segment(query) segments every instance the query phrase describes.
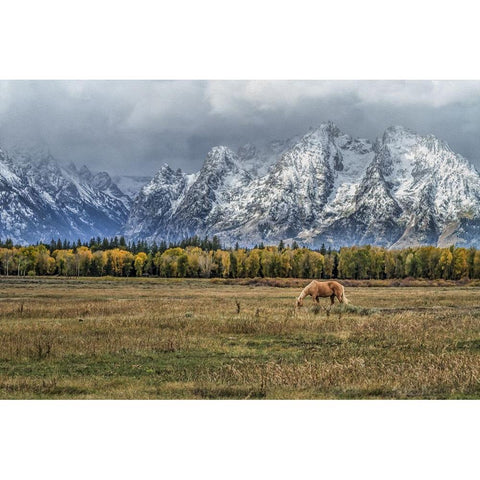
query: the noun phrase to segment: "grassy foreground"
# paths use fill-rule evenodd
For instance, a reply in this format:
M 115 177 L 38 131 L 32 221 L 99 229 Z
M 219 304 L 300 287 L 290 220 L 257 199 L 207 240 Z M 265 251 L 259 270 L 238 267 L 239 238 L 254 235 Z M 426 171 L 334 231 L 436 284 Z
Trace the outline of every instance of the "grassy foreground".
M 200 398 L 236 399 L 399 398 L 480 398 L 480 287 L 346 287 L 346 293 L 351 302 L 350 307 L 336 306 L 328 317 L 323 308 L 313 308 L 310 298 L 299 312 L 293 307 L 299 288 L 225 284 L 218 280 L 13 278 L 2 277 L 0 281 L 0 399 L 56 398 L 161 399 Z M 320 305 L 326 306 L 329 300 L 324 298 Z

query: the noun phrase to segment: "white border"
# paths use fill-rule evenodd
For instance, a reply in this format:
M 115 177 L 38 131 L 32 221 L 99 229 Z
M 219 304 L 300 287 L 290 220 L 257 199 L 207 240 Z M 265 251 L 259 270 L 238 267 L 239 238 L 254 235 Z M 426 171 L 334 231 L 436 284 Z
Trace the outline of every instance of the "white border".
M 478 35 L 478 18 L 475 1 L 459 0 L 455 2 L 423 0 L 384 1 L 378 0 L 340 0 L 332 1 L 298 0 L 294 2 L 282 0 L 231 0 L 185 0 L 174 2 L 147 0 L 84 0 L 80 2 L 67 2 L 63 0 L 20 0 L 0 5 L 2 55 L 0 61 L 0 78 L 65 79 L 342 79 L 480 79 L 477 57 Z
M 0 5 L 0 78 L 7 79 L 138 79 L 142 78 L 180 79 L 480 79 L 477 49 L 478 15 L 472 1 L 345 1 L 325 2 L 303 1 L 185 1 L 177 2 L 85 0 L 81 2 L 21 0 Z M 2 470 L 6 478 L 226 478 L 443 478 L 464 478 L 477 470 L 476 433 L 479 429 L 478 402 L 404 401 L 302 402 L 56 402 L 0 402 Z
M 3 402 L 1 406 L 2 434 L 0 438 L 0 450 L 2 454 L 2 471 L 10 473 L 5 478 L 85 479 L 180 478 L 221 479 L 270 478 L 274 479 L 311 478 L 419 479 L 468 478 L 478 467 L 478 442 L 469 437 L 469 432 L 477 432 L 480 425 L 477 402 L 407 401 L 179 401 L 111 401 L 105 402 L 47 401 L 43 402 Z

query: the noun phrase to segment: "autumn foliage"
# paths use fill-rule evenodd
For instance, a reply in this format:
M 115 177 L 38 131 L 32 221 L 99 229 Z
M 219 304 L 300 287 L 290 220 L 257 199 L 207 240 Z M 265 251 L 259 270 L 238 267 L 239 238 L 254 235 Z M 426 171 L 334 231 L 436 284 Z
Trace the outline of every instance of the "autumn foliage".
M 415 278 L 457 280 L 464 278 L 480 278 L 480 251 L 472 248 L 440 248 L 429 246 L 392 250 L 374 246 L 346 247 L 334 252 L 323 248 L 317 251 L 295 247 L 286 247 L 282 244 L 278 246 L 262 246 L 251 249 L 240 248 L 224 249 L 206 249 L 196 245 L 165 247 L 132 252 L 127 246 L 102 249 L 77 244 L 69 248 L 49 248 L 43 244 L 32 246 L 5 246 L 0 248 L 0 273 L 4 275 L 115 276 L 145 276 L 208 278 L 212 277 L 229 278 L 283 277 L 296 278 L 392 279 Z

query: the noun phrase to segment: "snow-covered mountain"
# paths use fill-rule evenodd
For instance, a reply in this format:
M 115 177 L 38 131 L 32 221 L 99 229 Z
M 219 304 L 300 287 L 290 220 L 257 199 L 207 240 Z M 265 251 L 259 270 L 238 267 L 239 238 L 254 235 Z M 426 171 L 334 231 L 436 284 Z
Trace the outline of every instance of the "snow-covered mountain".
M 223 242 L 251 245 L 261 242 L 296 241 L 309 246 L 371 244 L 396 247 L 421 244 L 445 245 L 454 243 L 480 246 L 480 175 L 466 159 L 452 151 L 446 143 L 430 135 L 422 136 L 401 127 L 391 127 L 373 143 L 344 134 L 333 123 L 325 123 L 303 135 L 285 142 L 275 142 L 260 148 L 247 144 L 235 153 L 227 147 L 214 147 L 209 153 L 199 173 L 188 175 L 164 165 L 150 183 L 141 189 L 134 202 L 124 231 L 129 238 L 155 240 L 176 240 L 193 235 L 218 235 Z
M 87 240 L 95 236 L 110 236 L 118 233 L 126 221 L 132 200 L 121 191 L 106 172 L 94 174 L 85 166 L 79 169 L 72 165 L 63 168 L 47 151 L 14 151 L 8 154 L 0 149 L 0 239 L 11 238 L 18 243 L 32 243 L 60 238 Z
M 210 150 L 199 172 L 188 174 L 164 164 L 153 178 L 120 176 L 112 178 L 107 172 L 92 173 L 87 167 L 62 166 L 46 151 L 0 151 L 0 239 L 10 238 L 21 243 L 48 241 L 53 238 L 84 239 L 125 234 L 127 238 L 174 241 L 194 235 L 218 236 L 226 245 L 288 242 L 296 241 L 307 246 L 372 244 L 393 247 L 424 244 L 444 246 L 449 244 L 480 246 L 480 175 L 466 159 L 452 151 L 447 144 L 431 135 L 422 136 L 402 127 L 390 127 L 374 142 L 349 136 L 332 123 L 325 123 L 301 136 L 256 146 L 248 144 L 234 151 L 225 146 L 216 146 Z

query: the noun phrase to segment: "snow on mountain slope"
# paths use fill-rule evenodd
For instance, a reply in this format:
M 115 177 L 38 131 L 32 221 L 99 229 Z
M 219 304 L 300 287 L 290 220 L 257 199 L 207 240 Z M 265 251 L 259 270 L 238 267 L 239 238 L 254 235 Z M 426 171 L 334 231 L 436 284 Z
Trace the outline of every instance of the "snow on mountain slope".
M 266 175 L 268 171 L 285 152 L 299 141 L 299 137 L 294 137 L 286 140 L 276 140 L 258 145 L 254 145 L 249 143 L 244 145 L 237 150 L 237 156 L 244 170 L 248 171 L 252 177 L 260 177 Z
M 345 188 L 348 179 L 350 191 L 356 179 L 366 168 L 371 147 L 367 141 L 356 141 L 341 133 L 336 126 L 330 123 L 311 131 L 301 138 L 275 145 L 281 155 L 274 164 L 266 160 L 265 149 L 261 155 L 251 146 L 239 150 L 239 157 L 226 147 L 216 147 L 210 151 L 204 164 L 195 181 L 189 186 L 177 208 L 169 210 L 168 222 L 148 231 L 148 238 L 152 239 L 167 235 L 168 239 L 179 238 L 197 233 L 210 235 L 217 234 L 225 241 L 232 242 L 237 240 L 248 243 L 294 237 L 300 232 L 315 224 L 318 212 L 322 211 L 334 189 Z M 260 172 L 264 174 L 256 177 L 251 172 Z M 136 229 L 136 235 L 142 235 L 142 229 Z M 253 161 L 262 162 L 256 169 Z M 355 161 L 356 157 L 361 158 L 360 162 Z M 273 155 L 271 145 L 269 155 Z M 335 191 L 333 199 L 338 197 Z
M 168 224 L 173 211 L 181 200 L 189 186 L 194 182 L 195 176 L 189 176 L 179 170 L 175 171 L 170 168 L 167 164 L 164 164 L 160 170 L 152 179 L 149 183 L 142 188 L 133 202 L 129 217 L 125 227 L 125 233 L 128 237 L 155 240 L 158 229 L 162 229 L 162 238 L 168 239 L 168 235 L 164 230 Z
M 229 243 L 240 239 L 243 243 L 276 242 L 280 239 L 290 240 L 299 239 L 305 243 L 309 243 L 319 224 L 320 215 L 328 216 L 331 202 L 344 208 L 345 197 L 354 193 L 361 175 L 365 170 L 371 157 L 371 145 L 366 141 L 360 140 L 356 141 L 345 135 L 332 123 L 326 123 L 292 142 L 265 175 L 254 180 L 237 200 L 237 209 L 230 207 L 228 211 L 237 212 L 226 220 L 210 228 L 211 232 L 216 231 L 219 236 Z
M 117 188 L 107 173 L 103 172 L 93 175 L 85 166 L 78 170 L 73 166 L 61 167 L 49 153 L 44 151 L 17 151 L 11 156 L 5 153 L 0 154 L 0 238 L 11 237 L 15 242 L 30 243 L 40 241 L 49 241 L 53 238 L 81 239 L 86 240 L 94 236 L 114 235 L 120 231 L 127 218 L 131 200 Z
M 175 201 L 165 204 L 159 220 L 148 221 L 148 229 L 142 228 L 142 219 L 151 218 L 156 204 L 150 192 L 144 189 L 136 201 L 128 222 L 126 233 L 134 238 L 162 239 L 175 240 L 191 235 L 217 235 L 228 245 L 236 241 L 248 245 L 260 242 L 297 241 L 310 246 L 318 246 L 322 243 L 335 246 L 371 243 L 386 246 L 402 246 L 416 244 L 442 244 L 453 239 L 458 243 L 479 245 L 474 233 L 480 229 L 480 175 L 467 160 L 451 151 L 447 144 L 430 135 L 422 136 L 401 127 L 391 127 L 373 144 L 367 140 L 353 138 L 343 133 L 333 123 L 325 123 L 301 137 L 277 144 L 277 154 L 271 146 L 261 149 L 249 144 L 239 149 L 237 155 L 225 147 L 216 147 L 211 150 L 201 170 L 191 182 L 165 183 L 161 175 L 154 183 L 156 192 L 167 185 L 167 190 L 176 192 Z
M 431 135 L 420 136 L 400 127 L 394 127 L 386 130 L 382 143 L 383 164 L 385 177 L 391 184 L 391 189 L 403 210 L 402 220 L 406 223 L 405 231 L 394 246 L 422 243 L 435 243 L 448 226 L 464 218 L 478 217 L 480 213 L 480 178 L 478 172 L 465 158 L 453 152 L 447 144 Z M 457 242 L 461 242 L 460 236 Z
M 248 190 L 245 203 L 244 214 L 248 219 L 247 225 L 235 234 L 242 234 L 242 240 L 251 235 L 258 241 L 274 241 L 278 238 L 292 239 L 303 232 L 305 236 L 307 232 L 316 226 L 318 215 L 326 209 L 329 197 L 336 198 L 339 184 L 336 182 L 339 176 L 354 176 L 356 170 L 362 167 L 352 166 L 352 157 L 348 156 L 347 169 L 345 169 L 342 145 L 348 142 L 335 125 L 329 123 L 309 132 L 285 151 L 265 176 L 257 180 Z

